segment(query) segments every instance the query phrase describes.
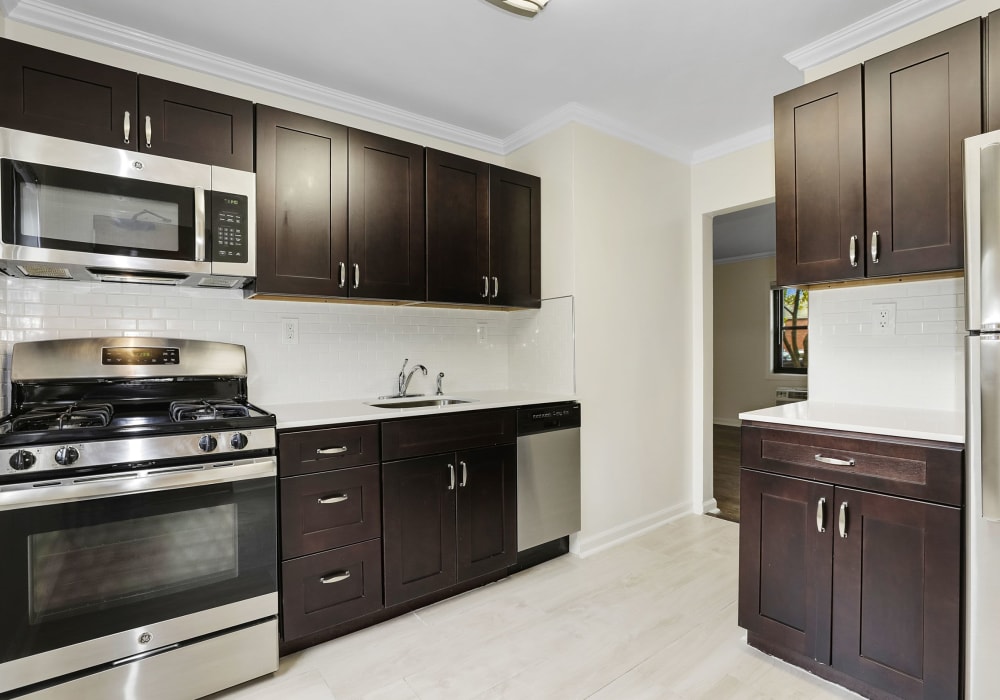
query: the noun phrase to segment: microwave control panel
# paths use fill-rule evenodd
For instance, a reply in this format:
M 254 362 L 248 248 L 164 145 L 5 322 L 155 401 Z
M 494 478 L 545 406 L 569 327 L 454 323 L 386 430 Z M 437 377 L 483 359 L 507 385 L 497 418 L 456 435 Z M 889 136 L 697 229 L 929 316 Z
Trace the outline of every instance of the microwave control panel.
M 244 195 L 213 191 L 211 199 L 211 261 L 216 262 L 247 263 L 249 254 L 247 229 L 248 221 L 248 198 Z

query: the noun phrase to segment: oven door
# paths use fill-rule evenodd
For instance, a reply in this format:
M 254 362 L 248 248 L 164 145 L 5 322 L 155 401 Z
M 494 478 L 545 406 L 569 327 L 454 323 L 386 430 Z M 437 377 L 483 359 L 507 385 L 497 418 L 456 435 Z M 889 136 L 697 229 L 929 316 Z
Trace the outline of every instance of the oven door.
M 0 680 L 1 693 L 136 655 L 163 649 L 277 614 L 276 485 L 274 458 L 245 461 L 216 468 L 211 465 L 153 470 L 128 479 L 117 475 L 85 484 L 0 491 Z M 86 496 L 83 500 L 66 500 L 65 490 L 77 488 Z

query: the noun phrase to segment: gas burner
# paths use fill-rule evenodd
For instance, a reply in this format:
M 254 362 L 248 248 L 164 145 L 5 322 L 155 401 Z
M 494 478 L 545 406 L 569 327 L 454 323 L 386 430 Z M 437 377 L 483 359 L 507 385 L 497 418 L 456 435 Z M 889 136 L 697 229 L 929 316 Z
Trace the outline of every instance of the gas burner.
M 105 427 L 109 425 L 113 414 L 113 407 L 107 404 L 72 403 L 33 408 L 14 418 L 12 428 L 13 432 L 57 430 L 78 428 Z
M 203 400 L 194 402 L 179 401 L 171 403 L 169 413 L 172 421 L 176 422 L 248 417 L 250 413 L 248 408 L 244 405 L 227 400 Z

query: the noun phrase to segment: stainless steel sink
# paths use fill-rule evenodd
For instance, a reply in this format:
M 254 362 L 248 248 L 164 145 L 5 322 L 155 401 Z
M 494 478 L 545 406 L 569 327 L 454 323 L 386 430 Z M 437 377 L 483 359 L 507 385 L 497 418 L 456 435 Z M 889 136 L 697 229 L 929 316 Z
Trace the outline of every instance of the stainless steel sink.
M 417 398 L 413 399 L 392 399 L 383 401 L 369 402 L 367 405 L 374 407 L 391 409 L 396 408 L 408 408 L 439 407 L 474 402 L 470 400 L 452 398 Z

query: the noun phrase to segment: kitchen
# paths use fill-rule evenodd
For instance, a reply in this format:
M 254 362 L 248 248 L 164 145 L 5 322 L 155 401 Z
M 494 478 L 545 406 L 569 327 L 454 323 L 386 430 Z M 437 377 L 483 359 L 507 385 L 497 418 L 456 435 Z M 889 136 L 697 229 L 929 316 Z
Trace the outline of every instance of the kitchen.
M 768 141 L 690 165 L 588 126 L 586 113 L 503 157 L 443 139 L 420 135 L 226 80 L 80 39 L 67 39 L 14 16 L 4 21 L 3 36 L 147 73 L 385 133 L 539 175 L 544 182 L 543 299 L 573 299 L 575 392 L 584 404 L 584 424 L 601 425 L 601 431 L 583 431 L 583 529 L 575 544 L 580 554 L 594 554 L 684 514 L 710 508 L 711 490 L 704 468 L 711 440 L 710 372 L 711 336 L 705 314 L 711 306 L 710 241 L 704 236 L 707 216 L 773 198 L 773 145 Z M 281 405 L 308 396 L 375 396 L 392 392 L 399 364 L 405 356 L 430 368 L 431 378 L 444 371 L 447 392 L 513 388 L 519 380 L 536 386 L 539 378 L 558 383 L 551 391 L 568 393 L 564 361 L 532 378 L 516 371 L 506 352 L 531 323 L 519 328 L 518 315 L 532 312 L 456 311 L 244 300 L 233 292 L 202 293 L 127 288 L 118 294 L 105 287 L 11 281 L 5 289 L 7 341 L 41 339 L 59 332 L 181 334 L 248 345 L 251 397 L 261 405 Z M 995 8 L 963 2 L 837 59 L 849 65 Z M 407 336 L 431 337 L 439 319 L 450 321 L 465 344 L 462 352 L 447 351 L 430 339 L 414 353 Z M 283 346 L 278 335 L 283 318 L 299 319 L 300 344 Z M 621 337 L 640 338 L 622 362 Z M 354 367 L 329 373 L 329 356 Z M 431 394 L 433 384 L 416 377 L 414 387 Z M 555 327 L 567 327 L 566 312 L 556 309 Z M 603 232 L 615 230 L 613 256 Z M 397 325 L 417 329 L 411 333 L 390 333 Z M 954 382 L 948 401 L 961 405 Z M 663 461 L 663 441 L 671 445 L 669 462 Z M 670 304 L 649 304 L 651 299 L 670 299 Z M 629 281 L 627 285 L 608 285 L 614 279 Z M 935 363 L 929 377 L 940 377 Z

